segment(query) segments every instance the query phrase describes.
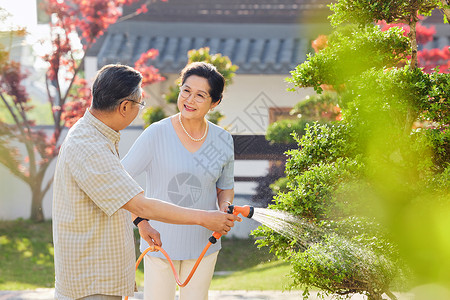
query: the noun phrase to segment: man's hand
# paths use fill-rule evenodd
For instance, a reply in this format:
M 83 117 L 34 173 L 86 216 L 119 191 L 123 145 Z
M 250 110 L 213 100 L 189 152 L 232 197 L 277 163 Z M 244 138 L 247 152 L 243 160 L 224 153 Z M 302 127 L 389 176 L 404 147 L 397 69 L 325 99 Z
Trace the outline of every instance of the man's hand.
M 154 249 L 154 246 L 159 246 L 161 247 L 162 245 L 160 237 L 160 233 L 152 227 L 149 223 L 149 222 L 144 220 L 139 223 L 138 226 L 140 236 L 148 243 L 150 248 L 153 248 L 153 249 L 149 251 L 152 252 L 159 251 L 156 249 Z
M 212 231 L 218 232 L 219 234 L 226 235 L 231 229 L 234 225 L 234 221 L 242 222 L 242 219 L 240 217 L 235 215 L 226 213 L 219 211 L 205 211 L 205 217 L 200 220 L 202 226 Z

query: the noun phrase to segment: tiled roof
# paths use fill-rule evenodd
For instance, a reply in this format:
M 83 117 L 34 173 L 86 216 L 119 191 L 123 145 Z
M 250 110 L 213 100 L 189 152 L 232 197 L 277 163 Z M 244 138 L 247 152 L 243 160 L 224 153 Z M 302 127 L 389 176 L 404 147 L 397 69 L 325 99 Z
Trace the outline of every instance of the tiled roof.
M 133 65 L 142 53 L 151 48 L 159 49 L 160 55 L 151 63 L 163 73 L 177 73 L 187 64 L 187 50 L 209 47 L 211 54 L 219 53 L 229 57 L 233 63 L 239 66 L 238 73 L 245 74 L 287 74 L 306 58 L 306 53 L 311 52 L 310 41 L 319 34 L 329 31 L 327 16 L 331 13 L 327 5 L 333 0 L 169 0 L 165 2 L 157 0 L 149 5 L 147 13 L 138 15 L 113 25 L 103 37 L 88 52 L 88 56 L 97 56 L 99 68 L 105 64 L 118 62 Z M 123 15 L 127 16 L 148 1 L 142 0 L 132 6 L 125 6 Z
M 139 22 L 126 21 L 110 27 L 103 41 L 98 48 L 98 54 L 87 53 L 90 55 L 97 55 L 99 67 L 109 63 L 123 63 L 131 65 L 139 58 L 140 54 L 152 48 L 159 49 L 159 56 L 151 63 L 163 73 L 178 73 L 187 63 L 187 50 L 209 47 L 211 54 L 220 53 L 230 58 L 233 63 L 239 66 L 238 73 L 245 74 L 287 74 L 306 59 L 306 54 L 311 51 L 310 45 L 311 39 L 326 31 L 328 27 L 299 25 L 293 24 L 226 24 Z

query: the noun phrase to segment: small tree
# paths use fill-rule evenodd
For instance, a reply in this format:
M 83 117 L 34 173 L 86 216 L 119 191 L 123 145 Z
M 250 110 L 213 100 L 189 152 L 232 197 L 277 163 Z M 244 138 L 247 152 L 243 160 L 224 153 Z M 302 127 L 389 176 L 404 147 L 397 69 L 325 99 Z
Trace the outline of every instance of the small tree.
M 314 124 L 308 127 L 303 138 L 295 137 L 300 148 L 288 152 L 290 157 L 286 165 L 287 186 L 280 189 L 271 208 L 289 211 L 302 219 L 292 239 L 274 233 L 264 226 L 254 233 L 267 238 L 258 242 L 269 247 L 283 259 L 291 261 L 293 282 L 306 288 L 317 287 L 326 292 L 344 296 L 354 293 L 364 293 L 371 299 L 382 299 L 384 293 L 394 300 L 396 296 L 390 292 L 393 281 L 400 282 L 412 269 L 415 282 L 437 281 L 449 285 L 449 279 L 445 272 L 450 266 L 445 258 L 450 254 L 445 241 L 435 238 L 438 234 L 448 235 L 449 228 L 442 222 L 448 218 L 450 191 L 450 136 L 448 129 L 450 122 L 450 74 L 434 72 L 429 74 L 418 68 L 416 29 L 419 13 L 427 14 L 441 5 L 439 1 L 382 1 L 340 0 L 330 6 L 334 12 L 331 19 L 336 28 L 316 54 L 308 56 L 307 61 L 297 67 L 289 81 L 297 87 L 312 87 L 321 94 L 325 85 L 337 90 L 339 106 L 342 110 L 342 121 L 329 125 Z M 372 24 L 382 20 L 391 23 L 406 22 L 411 29 L 406 38 L 402 29 L 395 26 L 384 31 Z M 414 123 L 424 119 L 430 125 L 416 131 Z M 439 223 L 429 224 L 430 218 Z
M 97 38 L 103 34 L 110 25 L 120 20 L 122 6 L 130 4 L 138 0 L 119 0 L 113 1 L 93 0 L 89 1 L 79 0 L 70 1 L 47 0 L 45 4 L 45 9 L 53 21 L 49 24 L 51 34 L 50 38 L 51 52 L 42 58 L 48 63 L 45 84 L 47 89 L 49 108 L 52 112 L 53 122 L 52 133 L 47 134 L 42 130 L 36 130 L 34 121 L 29 118 L 28 114 L 33 108 L 30 99 L 22 82 L 28 76 L 22 69 L 20 63 L 7 59 L 0 60 L 0 98 L 14 121 L 12 125 L 0 121 L 0 162 L 30 187 L 32 195 L 30 220 L 43 221 L 42 200 L 52 184 L 52 178 L 44 183 L 44 177 L 50 164 L 58 154 L 61 134 L 64 127 L 69 127 L 82 116 L 85 110 L 90 104 L 90 90 L 85 79 L 80 77 L 80 73 L 87 50 L 91 47 Z M 147 68 L 145 76 L 147 84 L 161 79 L 154 70 Z M 82 50 L 74 47 L 73 39 L 78 37 L 79 32 L 83 43 Z M 147 1 L 135 14 L 143 12 L 151 1 Z M 24 146 L 24 156 L 17 143 Z

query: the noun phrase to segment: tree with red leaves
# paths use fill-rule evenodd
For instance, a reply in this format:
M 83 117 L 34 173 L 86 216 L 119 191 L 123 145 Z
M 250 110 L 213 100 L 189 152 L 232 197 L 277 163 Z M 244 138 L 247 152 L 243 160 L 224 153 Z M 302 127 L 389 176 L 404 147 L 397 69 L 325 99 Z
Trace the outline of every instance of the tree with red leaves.
M 35 129 L 35 121 L 30 119 L 27 113 L 33 109 L 29 96 L 23 83 L 28 74 L 24 72 L 20 63 L 9 60 L 6 47 L 0 48 L 0 98 L 14 121 L 11 125 L 0 120 L 0 163 L 7 167 L 11 173 L 23 181 L 31 188 L 32 200 L 30 219 L 34 221 L 43 221 L 42 200 L 52 184 L 52 178 L 44 182 L 44 177 L 50 164 L 58 154 L 62 130 L 73 125 L 84 113 L 91 101 L 91 93 L 86 80 L 79 76 L 80 71 L 87 51 L 93 44 L 107 29 L 110 25 L 129 17 L 146 11 L 149 4 L 155 0 L 146 1 L 135 13 L 123 17 L 121 12 L 124 5 L 129 5 L 139 0 L 117 0 L 113 1 L 95 0 L 74 0 L 70 1 L 46 0 L 45 5 L 45 11 L 52 16 L 50 25 L 51 41 L 51 52 L 43 57 L 48 64 L 45 83 L 53 121 L 53 127 L 52 132 L 48 134 L 42 130 Z M 143 85 L 149 84 L 165 79 L 158 74 L 158 69 L 146 65 L 147 60 L 159 54 L 151 48 L 134 66 L 143 73 L 145 79 Z M 74 37 L 81 39 L 83 45 L 82 49 L 75 49 L 73 41 Z
M 432 73 L 437 68 L 439 68 L 439 73 L 450 73 L 450 44 L 441 49 L 437 48 L 427 50 L 429 49 L 418 50 L 417 53 L 418 66 L 423 69 L 424 72 L 428 73 Z M 428 28 L 420 23 L 416 23 L 416 40 L 418 45 L 424 45 L 429 42 L 433 41 L 433 36 L 437 33 L 434 26 Z M 379 21 L 378 24 L 381 28 L 382 31 L 385 31 L 392 27 L 398 27 L 402 28 L 404 36 L 408 36 L 410 32 L 410 25 L 403 23 L 394 23 L 388 24 L 384 21 Z M 419 17 L 419 19 L 423 19 L 423 17 Z

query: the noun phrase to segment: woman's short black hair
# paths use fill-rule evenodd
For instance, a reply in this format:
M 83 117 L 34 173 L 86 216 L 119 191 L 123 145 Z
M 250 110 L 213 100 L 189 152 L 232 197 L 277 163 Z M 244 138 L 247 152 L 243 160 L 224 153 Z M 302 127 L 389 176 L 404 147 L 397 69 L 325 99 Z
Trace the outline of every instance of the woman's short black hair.
M 142 81 L 142 76 L 140 72 L 128 66 L 119 64 L 110 64 L 102 67 L 96 75 L 92 88 L 92 108 L 105 111 L 112 111 L 118 106 L 121 100 L 125 98 L 138 101 L 141 95 L 141 89 L 140 85 Z
M 222 74 L 218 72 L 215 66 L 209 63 L 201 62 L 194 62 L 189 64 L 181 71 L 180 76 L 181 85 L 184 84 L 188 77 L 195 75 L 207 79 L 210 89 L 209 93 L 212 99 L 213 103 L 217 102 L 221 100 L 225 84 L 225 80 Z

